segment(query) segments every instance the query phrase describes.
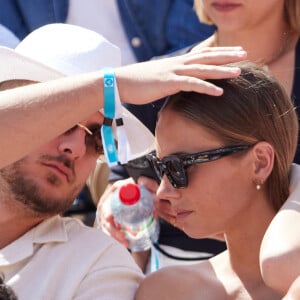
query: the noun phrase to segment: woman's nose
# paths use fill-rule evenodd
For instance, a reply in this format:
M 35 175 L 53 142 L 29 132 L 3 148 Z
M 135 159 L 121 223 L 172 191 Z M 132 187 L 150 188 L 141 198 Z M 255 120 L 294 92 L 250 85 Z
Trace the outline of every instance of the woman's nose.
M 177 196 L 178 194 L 178 190 L 173 187 L 168 178 L 165 174 L 164 175 L 161 180 L 161 181 L 157 190 L 157 194 L 158 198 L 163 199 L 171 199 Z

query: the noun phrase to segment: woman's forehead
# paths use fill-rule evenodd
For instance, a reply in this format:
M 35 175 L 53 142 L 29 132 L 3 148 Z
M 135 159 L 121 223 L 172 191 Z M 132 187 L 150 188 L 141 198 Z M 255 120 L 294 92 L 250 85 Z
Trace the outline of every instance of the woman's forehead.
M 223 145 L 222 141 L 209 130 L 203 126 L 189 119 L 183 117 L 176 113 L 164 111 L 161 115 L 157 124 L 155 138 L 155 148 L 161 157 L 175 153 L 190 153 L 202 151 L 209 149 L 216 148 Z

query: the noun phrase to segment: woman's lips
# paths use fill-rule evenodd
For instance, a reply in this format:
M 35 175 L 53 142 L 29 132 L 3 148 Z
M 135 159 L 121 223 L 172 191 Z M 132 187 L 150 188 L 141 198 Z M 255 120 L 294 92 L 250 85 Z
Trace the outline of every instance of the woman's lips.
M 229 12 L 241 6 L 240 4 L 234 3 L 227 3 L 213 2 L 212 5 L 212 7 L 216 10 L 220 12 Z
M 189 216 L 191 214 L 192 214 L 193 211 L 183 210 L 180 210 L 176 211 L 176 219 L 177 221 L 182 220 Z

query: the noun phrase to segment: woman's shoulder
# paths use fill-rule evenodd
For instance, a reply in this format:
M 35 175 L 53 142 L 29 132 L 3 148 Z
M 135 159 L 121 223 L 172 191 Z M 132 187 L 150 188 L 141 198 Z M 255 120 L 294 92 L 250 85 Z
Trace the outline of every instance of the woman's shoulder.
M 218 288 L 217 290 L 218 281 L 213 270 L 212 266 L 209 261 L 205 261 L 196 264 L 165 267 L 155 272 L 148 275 L 141 283 L 136 296 L 136 300 L 165 299 L 174 299 L 172 300 L 181 299 L 216 299 Z M 211 291 L 215 291 L 213 295 Z

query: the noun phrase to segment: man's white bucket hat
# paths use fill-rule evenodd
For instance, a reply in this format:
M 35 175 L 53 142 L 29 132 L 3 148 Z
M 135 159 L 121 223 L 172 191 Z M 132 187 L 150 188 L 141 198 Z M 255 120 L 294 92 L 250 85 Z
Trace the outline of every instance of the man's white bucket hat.
M 98 33 L 75 25 L 55 23 L 43 26 L 32 32 L 13 49 L 5 47 L 0 47 L 0 59 L 1 63 L 0 82 L 16 79 L 22 79 L 42 82 L 59 78 L 60 77 L 101 70 L 105 67 L 119 67 L 121 64 L 121 56 L 120 49 L 111 43 Z M 125 130 L 127 137 L 127 154 L 124 162 L 141 156 L 153 150 L 154 146 L 154 137 L 150 131 L 134 116 L 126 109 L 122 106 L 122 116 Z M 121 153 L 126 150 L 120 149 Z

